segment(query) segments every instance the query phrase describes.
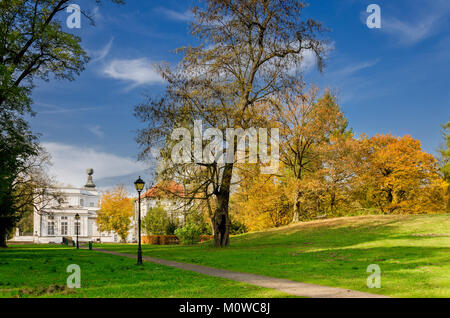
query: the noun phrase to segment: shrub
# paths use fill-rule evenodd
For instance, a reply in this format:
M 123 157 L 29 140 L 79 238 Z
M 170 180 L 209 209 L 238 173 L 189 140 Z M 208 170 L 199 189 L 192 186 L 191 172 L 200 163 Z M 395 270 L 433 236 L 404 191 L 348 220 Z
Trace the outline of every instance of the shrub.
M 191 245 L 199 242 L 200 241 L 201 229 L 198 225 L 188 223 L 183 227 L 176 230 L 175 233 L 178 237 L 184 246 L 185 245 Z
M 196 210 L 194 209 L 190 211 L 189 212 L 186 219 L 186 223 L 194 224 L 198 226 L 200 229 L 202 235 L 211 235 L 212 233 L 211 226 L 207 220 L 204 214 L 201 210 Z
M 204 242 L 209 241 L 214 239 L 214 236 L 212 235 L 201 235 L 200 238 L 200 242 Z
M 166 231 L 169 225 L 170 221 L 166 211 L 160 206 L 149 209 L 147 214 L 143 220 L 143 227 L 146 232 L 148 236 L 155 235 L 162 235 L 166 234 Z
M 247 232 L 246 226 L 242 223 L 237 220 L 235 220 L 231 215 L 230 217 L 230 234 L 233 235 L 243 234 Z
M 154 245 L 160 245 L 160 236 L 158 235 L 151 235 L 153 236 L 149 236 L 149 244 Z
M 176 221 L 170 220 L 166 228 L 166 235 L 174 235 L 176 230 L 178 229 L 178 225 Z
M 162 235 L 164 236 L 160 236 L 160 244 L 163 245 L 175 245 L 179 244 L 179 240 L 177 236 L 173 235 Z
M 175 245 L 179 244 L 179 240 L 177 236 L 173 235 L 153 235 L 149 236 L 143 236 L 142 239 L 142 244 L 161 245 Z
M 159 237 L 160 236 L 154 235 L 148 236 L 148 235 L 146 236 L 142 236 L 142 244 L 143 244 L 159 245 L 160 244 Z

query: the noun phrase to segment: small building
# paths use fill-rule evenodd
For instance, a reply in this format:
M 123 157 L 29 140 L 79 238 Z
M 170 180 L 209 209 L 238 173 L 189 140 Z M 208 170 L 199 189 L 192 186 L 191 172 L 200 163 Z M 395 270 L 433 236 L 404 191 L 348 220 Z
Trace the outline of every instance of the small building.
M 52 202 L 49 208 L 42 209 L 39 213 L 35 210 L 34 217 L 34 235 L 33 239 L 34 243 L 62 243 L 64 237 L 69 238 L 76 239 L 77 233 L 80 242 L 86 242 L 90 241 L 111 243 L 121 241 L 116 233 L 100 233 L 97 226 L 96 220 L 101 197 L 93 181 L 93 169 L 87 169 L 88 179 L 86 184 L 83 188 L 65 187 L 56 188 L 55 191 L 62 195 L 63 199 L 58 202 Z M 74 217 L 78 214 L 80 218 L 78 222 Z M 21 240 L 18 236 L 16 239 Z

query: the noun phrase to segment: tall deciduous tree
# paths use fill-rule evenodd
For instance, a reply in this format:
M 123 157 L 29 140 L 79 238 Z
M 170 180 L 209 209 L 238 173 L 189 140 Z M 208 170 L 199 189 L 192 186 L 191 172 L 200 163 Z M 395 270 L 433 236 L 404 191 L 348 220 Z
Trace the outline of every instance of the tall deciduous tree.
M 97 224 L 101 232 L 107 232 L 112 231 L 118 234 L 122 241 L 125 241 L 129 233 L 131 223 L 131 219 L 133 215 L 133 203 L 131 198 L 129 198 L 127 193 L 123 186 L 119 186 L 111 192 L 107 191 L 102 195 L 100 210 L 97 219 Z
M 5 152 L 3 147 L 0 147 L 0 155 L 4 155 L 1 162 L 2 166 L 0 178 L 2 178 L 0 196 L 0 201 L 2 209 L 0 216 L 0 247 L 7 247 L 6 234 L 11 231 L 14 226 L 25 217 L 32 218 L 34 213 L 45 213 L 45 209 L 62 198 L 61 194 L 54 189 L 55 182 L 48 176 L 47 171 L 50 164 L 50 155 L 41 149 L 35 148 L 36 154 L 32 156 L 19 155 L 20 165 L 13 167 L 17 173 L 13 176 L 7 174 L 11 170 L 11 166 L 7 166 L 3 170 L 4 164 L 8 164 L 13 165 L 17 163 L 17 158 L 10 152 L 19 145 L 12 145 Z
M 330 138 L 329 142 L 323 143 L 319 150 L 321 154 L 321 167 L 317 173 L 322 185 L 324 196 L 322 210 L 325 214 L 334 215 L 341 215 L 351 212 L 354 201 L 352 188 L 355 179 L 361 171 L 361 158 L 363 154 L 361 150 L 361 142 L 357 139 L 348 131 L 343 133 L 337 133 Z
M 228 213 L 234 168 L 234 163 L 202 163 L 191 153 L 194 164 L 178 164 L 170 161 L 170 154 L 173 144 L 170 140 L 174 128 L 183 127 L 193 130 L 193 120 L 203 120 L 204 129 L 214 128 L 226 135 L 226 128 L 268 127 L 265 117 L 255 109 L 260 103 L 265 102 L 273 95 L 292 85 L 300 78 L 304 56 L 312 53 L 316 58 L 321 69 L 325 44 L 319 37 L 324 28 L 315 20 L 306 18 L 304 12 L 307 2 L 299 0 L 206 0 L 203 5 L 193 10 L 196 20 L 191 29 L 194 36 L 198 37 L 201 42 L 200 46 L 179 49 L 184 55 L 178 69 L 174 70 L 167 67 L 161 67 L 161 74 L 169 83 L 164 97 L 160 100 L 153 99 L 136 108 L 136 115 L 148 124 L 147 128 L 140 131 L 137 139 L 143 148 L 142 159 L 151 154 L 151 146 L 163 147 L 162 154 L 166 160 L 165 173 L 168 178 L 190 179 L 194 175 L 194 184 L 190 189 L 190 198 L 214 199 L 212 218 L 212 223 L 215 246 L 229 246 L 230 221 Z M 221 140 L 219 144 L 225 144 L 225 140 Z M 237 150 L 234 144 L 231 149 Z
M 73 80 L 85 67 L 89 57 L 80 45 L 80 38 L 64 31 L 60 18 L 61 13 L 74 1 L 68 0 L 2 0 L 0 4 L 0 156 L 1 177 L 0 182 L 0 245 L 4 245 L 6 231 L 12 227 L 15 222 L 11 215 L 15 215 L 17 211 L 12 210 L 17 204 L 12 194 L 16 191 L 14 183 L 26 166 L 26 162 L 33 156 L 37 156 L 40 151 L 37 142 L 37 137 L 32 134 L 24 115 L 34 115 L 31 105 L 31 94 L 35 79 L 49 80 L 51 76 L 60 79 Z M 123 0 L 111 0 L 122 4 Z
M 302 208 L 302 201 L 304 202 L 306 195 L 320 197 L 322 190 L 318 186 L 316 173 L 322 168 L 322 153 L 324 149 L 324 144 L 329 144 L 332 137 L 345 136 L 347 126 L 347 122 L 336 101 L 329 91 L 322 98 L 317 98 L 318 90 L 314 88 L 307 93 L 302 94 L 302 86 L 294 89 L 288 90 L 274 101 L 277 109 L 275 117 L 280 126 L 281 140 L 280 144 L 282 161 L 290 173 L 293 197 L 293 222 L 298 222 L 301 217 L 306 216 L 307 210 Z

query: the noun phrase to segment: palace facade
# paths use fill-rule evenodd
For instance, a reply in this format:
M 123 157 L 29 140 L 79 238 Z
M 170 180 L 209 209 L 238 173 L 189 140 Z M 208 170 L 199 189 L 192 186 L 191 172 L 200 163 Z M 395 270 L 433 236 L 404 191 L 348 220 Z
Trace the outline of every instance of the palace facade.
M 49 208 L 35 210 L 34 215 L 34 234 L 33 239 L 34 243 L 62 243 L 64 238 L 76 239 L 78 233 L 79 242 L 86 242 L 90 241 L 111 243 L 121 241 L 117 234 L 109 232 L 99 232 L 96 221 L 101 195 L 93 181 L 93 169 L 87 169 L 88 179 L 86 184 L 83 188 L 65 187 L 61 187 L 54 190 L 63 196 L 63 200 L 52 202 Z M 79 214 L 79 221 L 74 217 Z M 19 236 L 16 240 L 22 240 Z

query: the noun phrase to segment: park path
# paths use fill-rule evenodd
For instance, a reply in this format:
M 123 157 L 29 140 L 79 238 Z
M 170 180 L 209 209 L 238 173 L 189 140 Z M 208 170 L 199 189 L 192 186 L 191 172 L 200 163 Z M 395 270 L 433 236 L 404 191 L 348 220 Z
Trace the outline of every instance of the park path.
M 292 295 L 311 298 L 388 298 L 385 296 L 362 292 L 346 289 L 310 284 L 259 275 L 247 273 L 243 273 L 197 265 L 184 263 L 145 256 L 143 256 L 143 260 L 154 263 L 211 276 L 222 278 L 258 286 L 273 289 Z M 100 249 L 93 249 L 96 251 L 118 256 L 132 258 L 136 258 L 136 255 L 116 252 Z

